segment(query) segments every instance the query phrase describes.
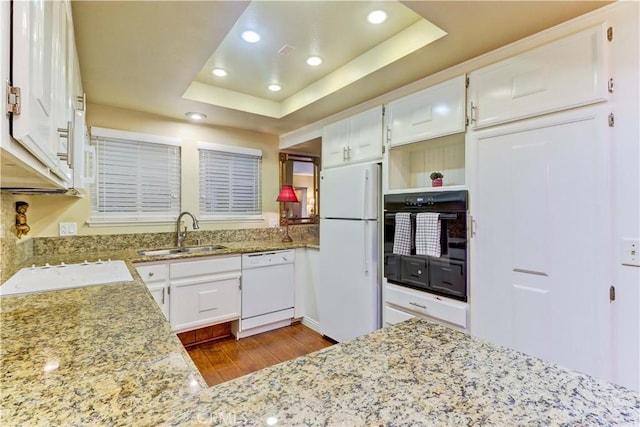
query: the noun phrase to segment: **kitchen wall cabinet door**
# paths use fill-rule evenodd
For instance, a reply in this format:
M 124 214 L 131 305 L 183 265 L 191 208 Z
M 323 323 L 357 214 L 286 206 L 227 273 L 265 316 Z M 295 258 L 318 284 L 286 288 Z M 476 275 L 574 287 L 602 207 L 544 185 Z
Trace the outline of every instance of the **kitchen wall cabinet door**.
M 322 151 L 322 169 L 338 166 L 381 159 L 383 143 L 383 114 L 382 105 L 328 125 L 323 128 Z
M 469 90 L 471 122 L 474 129 L 478 129 L 507 122 L 607 100 L 608 95 L 607 80 L 611 77 L 608 73 L 606 26 L 602 24 L 577 33 L 508 59 L 470 73 L 470 85 Z
M 66 152 L 66 140 L 62 144 L 56 128 L 66 128 L 70 116 L 67 104 L 68 97 L 69 53 L 69 34 L 68 29 L 70 16 L 67 2 L 38 0 L 26 2 L 14 2 L 13 29 L 12 86 L 20 88 L 21 93 L 20 114 L 12 114 L 12 135 L 23 147 L 43 164 L 60 180 L 65 183 L 69 180 L 65 170 L 65 162 L 60 159 L 58 155 L 62 147 Z
M 387 129 L 389 130 L 389 143 L 391 147 L 407 144 L 458 133 L 465 132 L 466 75 L 460 76 L 386 104 Z
M 471 242 L 470 275 L 471 333 L 476 336 L 600 378 L 607 378 L 609 358 L 607 334 L 610 316 L 609 286 L 612 282 L 612 249 L 610 137 L 606 110 L 601 106 L 561 113 L 548 117 L 529 120 L 472 133 L 468 141 L 474 152 L 471 214 L 475 230 Z
M 364 162 L 382 159 L 383 135 L 383 111 L 381 106 L 379 106 L 355 115 L 350 118 L 350 133 L 348 153 L 348 162 Z
M 327 168 L 343 164 L 346 160 L 346 152 L 349 141 L 349 120 L 342 120 L 328 125 L 323 128 L 322 147 L 322 167 Z

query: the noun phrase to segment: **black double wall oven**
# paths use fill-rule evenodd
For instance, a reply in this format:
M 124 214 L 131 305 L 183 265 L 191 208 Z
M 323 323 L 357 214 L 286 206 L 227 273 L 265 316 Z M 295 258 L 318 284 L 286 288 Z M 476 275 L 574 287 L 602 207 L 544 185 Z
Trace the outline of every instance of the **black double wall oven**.
M 388 282 L 467 302 L 467 191 L 443 191 L 441 192 L 391 194 L 384 195 L 384 275 Z M 440 257 L 416 254 L 415 235 L 417 214 L 423 212 L 438 213 L 440 229 Z M 410 213 L 411 228 L 410 255 L 394 253 L 394 238 L 396 230 L 397 213 Z

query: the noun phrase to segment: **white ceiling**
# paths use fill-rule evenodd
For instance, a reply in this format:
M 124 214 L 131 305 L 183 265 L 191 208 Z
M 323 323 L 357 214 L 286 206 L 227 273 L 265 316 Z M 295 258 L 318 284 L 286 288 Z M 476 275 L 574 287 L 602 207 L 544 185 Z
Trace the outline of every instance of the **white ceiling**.
M 74 23 L 84 89 L 89 103 L 147 112 L 187 120 L 184 114 L 190 110 L 207 114 L 204 124 L 242 128 L 279 135 L 289 132 L 466 60 L 602 6 L 608 2 L 585 1 L 406 1 L 401 4 L 389 1 L 259 1 L 254 3 L 237 1 L 72 1 Z M 377 8 L 389 9 L 389 21 L 373 29 L 361 19 L 365 12 Z M 245 26 L 252 26 L 263 34 L 262 42 L 249 46 L 238 41 L 237 34 Z M 301 61 L 309 52 L 319 54 L 326 62 L 313 71 Z M 230 73 L 223 84 L 209 73 L 214 66 L 224 66 Z M 284 89 L 276 94 L 265 91 L 265 85 L 277 79 Z M 276 53 L 285 44 L 294 48 L 284 55 Z M 399 38 L 414 29 L 410 39 Z M 447 33 L 443 36 L 433 24 Z

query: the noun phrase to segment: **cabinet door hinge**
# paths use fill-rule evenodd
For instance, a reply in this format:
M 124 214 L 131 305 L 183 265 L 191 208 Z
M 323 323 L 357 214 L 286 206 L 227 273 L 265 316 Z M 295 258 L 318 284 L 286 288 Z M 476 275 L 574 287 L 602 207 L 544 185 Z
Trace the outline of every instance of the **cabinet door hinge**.
M 609 91 L 609 93 L 613 93 L 613 78 L 610 78 L 608 83 L 607 84 L 607 88 Z
M 609 300 L 612 301 L 610 302 L 615 301 L 615 288 L 614 286 L 610 286 L 609 293 Z
M 18 87 L 14 87 L 10 85 L 8 81 L 6 82 L 7 96 L 7 112 L 16 115 L 20 115 L 21 111 L 21 89 Z
M 610 113 L 608 117 L 608 123 L 609 127 L 614 127 L 615 123 L 614 113 Z
M 382 115 L 385 116 L 386 110 L 386 108 L 383 104 L 382 109 Z
M 613 27 L 608 27 L 607 30 L 607 39 L 610 43 L 613 39 Z
M 384 144 L 382 147 L 382 154 L 385 154 L 386 150 L 386 148 Z
M 465 80 L 465 87 L 468 88 L 470 83 L 470 79 L 468 75 Z
M 470 120 L 469 116 L 465 116 L 465 126 L 469 126 L 470 122 Z

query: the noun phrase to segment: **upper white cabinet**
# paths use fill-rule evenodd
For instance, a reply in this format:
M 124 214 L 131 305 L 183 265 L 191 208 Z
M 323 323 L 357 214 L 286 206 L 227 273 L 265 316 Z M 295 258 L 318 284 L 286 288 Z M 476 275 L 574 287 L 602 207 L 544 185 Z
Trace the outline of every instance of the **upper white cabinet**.
M 70 1 L 54 1 L 36 0 L 13 3 L 12 58 L 12 86 L 14 91 L 20 90 L 20 97 L 11 97 L 13 101 L 20 100 L 11 116 L 11 135 L 13 139 L 3 140 L 3 154 L 15 159 L 44 179 L 42 186 L 73 187 L 73 137 L 74 109 L 79 107 L 77 100 L 83 96 L 75 45 Z M 13 182 L 3 174 L 3 186 L 26 186 L 28 182 Z
M 401 192 L 409 190 L 421 191 L 440 190 L 444 188 L 435 186 L 430 177 L 431 173 L 438 172 L 443 175 L 442 187 L 462 189 L 465 184 L 465 139 L 464 134 L 466 126 L 465 108 L 466 80 L 465 74 L 392 102 L 386 105 L 387 148 L 385 155 L 383 174 L 384 189 L 385 193 Z
M 346 164 L 377 160 L 382 159 L 383 135 L 383 114 L 382 105 L 360 113 L 353 116 L 325 126 L 323 130 L 322 147 L 322 168 L 328 168 Z
M 466 77 L 463 75 L 399 99 L 386 105 L 387 126 L 390 146 L 395 146 L 412 143 L 465 131 L 465 107 Z
M 608 92 L 607 82 L 609 78 L 606 57 L 606 28 L 604 24 L 577 33 L 567 37 L 470 73 L 470 83 L 469 90 L 471 123 L 474 130 L 498 124 L 606 100 Z

